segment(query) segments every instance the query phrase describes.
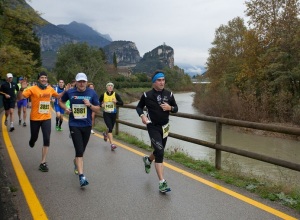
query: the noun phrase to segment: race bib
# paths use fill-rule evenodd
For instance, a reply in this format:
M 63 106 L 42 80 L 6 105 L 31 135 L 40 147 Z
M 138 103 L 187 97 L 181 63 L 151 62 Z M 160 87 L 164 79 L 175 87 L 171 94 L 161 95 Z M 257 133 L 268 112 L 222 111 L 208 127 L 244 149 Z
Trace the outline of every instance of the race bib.
M 87 117 L 87 106 L 83 104 L 72 104 L 72 109 L 73 115 L 75 119 L 86 119 Z
M 113 112 L 114 110 L 114 103 L 112 102 L 105 102 L 104 107 L 104 111 L 107 112 Z
M 40 101 L 39 104 L 39 108 L 38 112 L 41 114 L 48 114 L 50 109 L 50 101 Z
M 168 137 L 169 133 L 169 129 L 170 127 L 169 123 L 167 124 L 162 126 L 163 135 L 163 139 L 167 137 Z

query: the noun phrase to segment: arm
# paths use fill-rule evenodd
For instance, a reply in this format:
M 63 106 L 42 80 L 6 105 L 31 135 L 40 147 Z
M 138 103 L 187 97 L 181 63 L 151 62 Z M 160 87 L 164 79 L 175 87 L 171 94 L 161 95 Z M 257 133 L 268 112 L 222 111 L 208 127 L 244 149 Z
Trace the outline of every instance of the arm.
M 100 106 L 103 107 L 104 107 L 103 98 L 104 100 L 104 94 L 102 94 L 99 99 Z
M 71 108 L 69 108 L 66 106 L 66 102 L 70 99 L 69 98 L 67 93 L 63 93 L 66 95 L 64 95 L 59 99 L 59 103 L 58 103 L 61 108 L 64 109 L 65 113 L 69 115 L 72 111 L 71 112 Z
M 124 106 L 122 105 L 124 104 L 122 99 L 121 98 L 119 94 L 116 94 L 116 100 L 117 98 L 116 105 L 120 106 Z
M 145 124 L 149 123 L 149 120 L 146 115 L 145 115 L 143 110 L 145 106 L 145 96 L 144 93 L 141 97 L 139 102 L 136 108 L 137 113 L 142 120 L 142 123 Z

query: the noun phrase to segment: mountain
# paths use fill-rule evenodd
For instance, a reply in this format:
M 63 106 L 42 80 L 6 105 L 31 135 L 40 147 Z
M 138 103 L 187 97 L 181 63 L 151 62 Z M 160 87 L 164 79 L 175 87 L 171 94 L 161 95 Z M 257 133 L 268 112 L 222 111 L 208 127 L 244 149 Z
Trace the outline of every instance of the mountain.
M 80 42 L 85 42 L 89 44 L 91 46 L 103 47 L 109 44 L 112 40 L 109 35 L 103 35 L 99 33 L 87 25 L 73 21 L 70 24 L 66 25 L 57 25 L 57 27 L 62 29 L 66 31 L 69 34 L 75 36 L 79 41 Z
M 176 63 L 177 66 L 184 70 L 184 72 L 190 76 L 191 77 L 198 75 L 201 75 L 205 73 L 206 72 L 206 68 L 204 66 L 198 65 L 193 65 L 182 63 Z

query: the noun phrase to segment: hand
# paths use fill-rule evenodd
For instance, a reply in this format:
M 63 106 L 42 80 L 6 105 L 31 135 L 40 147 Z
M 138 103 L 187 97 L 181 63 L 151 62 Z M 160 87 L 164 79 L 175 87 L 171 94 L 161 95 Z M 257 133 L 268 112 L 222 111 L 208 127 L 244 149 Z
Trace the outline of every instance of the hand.
M 83 101 L 85 105 L 89 107 L 91 104 L 89 100 L 88 99 L 84 99 Z
M 21 84 L 21 89 L 23 89 L 23 90 L 28 87 L 28 84 L 26 80 L 24 79 Z
M 65 113 L 69 115 L 72 111 L 70 108 L 66 108 L 68 109 L 65 109 Z
M 162 111 L 171 111 L 171 106 L 167 103 L 163 103 L 159 106 L 164 110 Z
M 67 91 L 71 88 L 71 84 L 69 82 L 65 87 L 65 91 Z
M 144 114 L 142 117 L 141 115 L 142 123 L 146 125 L 149 123 L 151 123 L 151 122 Z

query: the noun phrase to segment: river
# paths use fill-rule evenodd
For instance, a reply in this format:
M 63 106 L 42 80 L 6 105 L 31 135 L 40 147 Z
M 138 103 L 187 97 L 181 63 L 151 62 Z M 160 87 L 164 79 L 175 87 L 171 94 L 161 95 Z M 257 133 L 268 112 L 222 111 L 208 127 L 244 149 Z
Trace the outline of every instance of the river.
M 295 140 L 261 136 L 253 134 L 242 133 L 223 125 L 222 145 L 231 146 L 238 148 L 251 151 L 286 160 L 293 162 L 299 163 L 300 159 L 300 149 L 299 142 Z M 295 184 L 300 181 L 300 172 L 295 171 L 283 168 L 263 162 L 224 152 L 222 152 L 222 168 L 236 172 L 244 172 L 267 181 L 270 179 L 275 180 L 280 183 L 289 184 L 287 183 Z M 170 128 L 171 132 L 211 142 L 215 142 L 215 135 L 216 131 L 214 123 L 170 116 Z M 166 149 L 171 151 L 176 149 L 186 153 L 194 159 L 207 160 L 214 164 L 215 154 L 215 150 L 202 146 L 186 142 L 172 138 L 168 138 Z M 180 112 L 192 114 L 202 114 L 192 106 L 194 93 L 183 93 L 175 94 L 175 98 Z M 120 125 L 120 130 L 135 136 L 146 143 L 150 145 L 149 137 L 147 131 L 141 130 L 124 125 Z M 142 125 L 142 123 L 135 110 L 129 109 L 120 109 L 120 119 Z M 135 101 L 132 105 L 137 105 Z

